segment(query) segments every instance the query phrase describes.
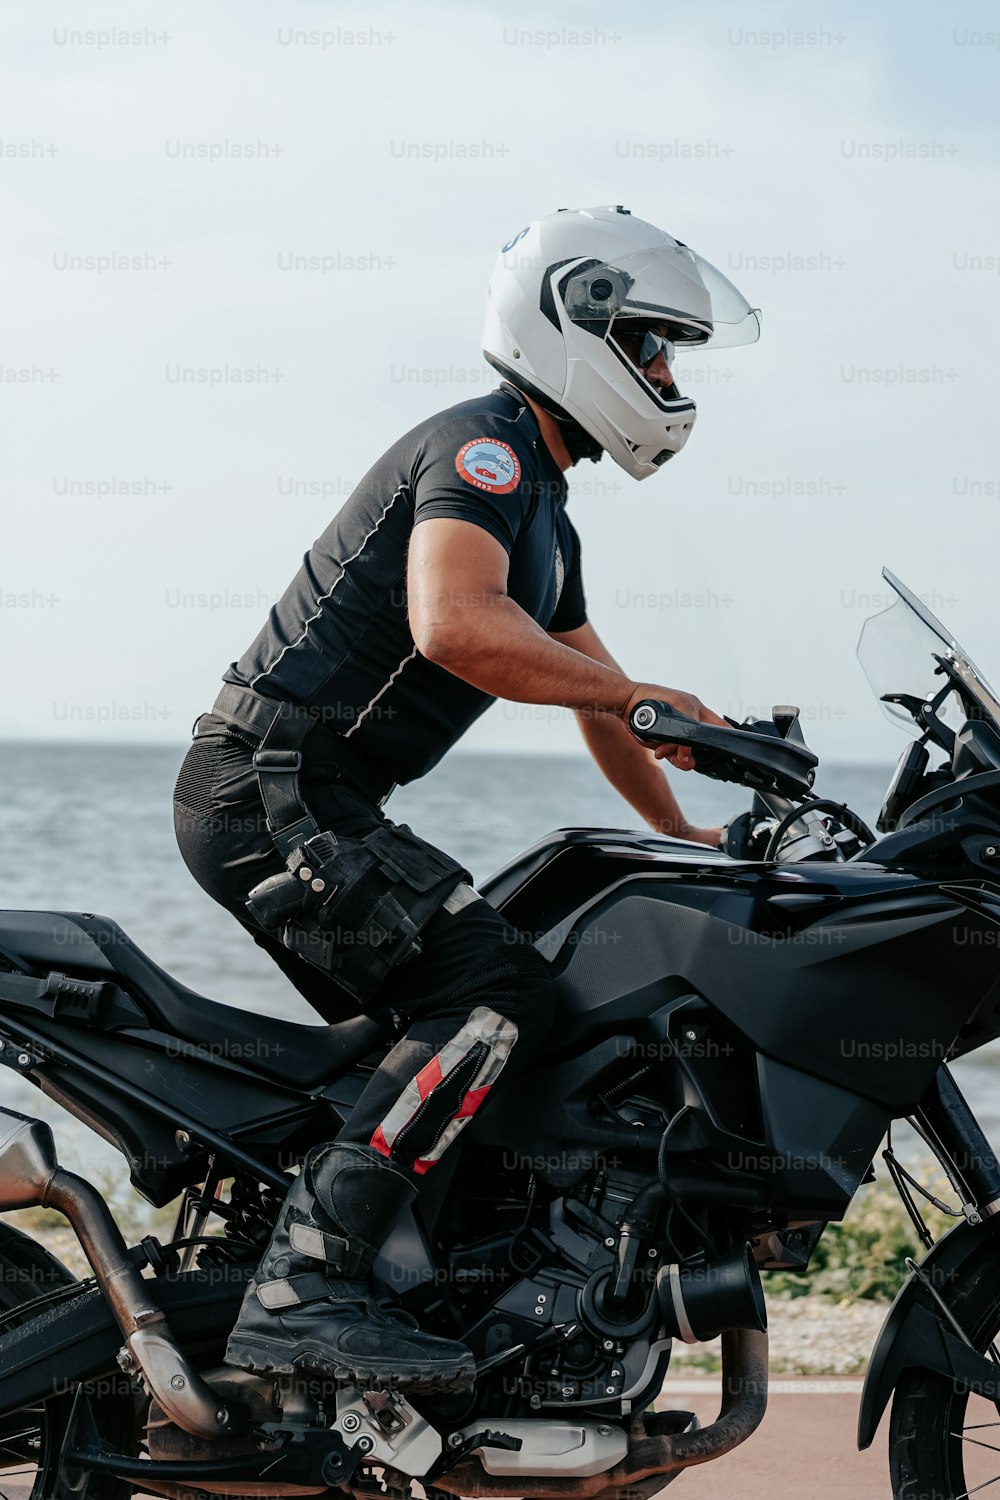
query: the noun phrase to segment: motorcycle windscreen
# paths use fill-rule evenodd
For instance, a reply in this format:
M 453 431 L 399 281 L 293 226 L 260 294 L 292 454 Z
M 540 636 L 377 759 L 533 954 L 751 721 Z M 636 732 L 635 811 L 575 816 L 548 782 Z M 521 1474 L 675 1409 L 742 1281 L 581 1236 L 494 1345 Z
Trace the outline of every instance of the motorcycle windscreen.
M 630 252 L 610 262 L 589 261 L 558 279 L 566 310 L 572 321 L 591 324 L 609 323 L 616 316 L 667 323 L 672 341 L 691 346 L 731 347 L 756 342 L 760 335 L 760 315 L 732 283 L 709 262 L 684 245 L 665 242 L 650 249 Z
M 1000 730 L 1000 703 L 986 679 L 954 637 L 922 601 L 886 568 L 882 575 L 899 596 L 887 609 L 864 622 L 857 649 L 858 660 L 887 717 L 916 739 L 923 733 L 905 706 L 884 701 L 885 694 L 907 694 L 926 702 L 936 696 L 945 683 L 936 657 L 948 657 L 989 720 Z M 938 714 L 953 729 L 959 729 L 969 715 L 957 693 L 950 693 Z

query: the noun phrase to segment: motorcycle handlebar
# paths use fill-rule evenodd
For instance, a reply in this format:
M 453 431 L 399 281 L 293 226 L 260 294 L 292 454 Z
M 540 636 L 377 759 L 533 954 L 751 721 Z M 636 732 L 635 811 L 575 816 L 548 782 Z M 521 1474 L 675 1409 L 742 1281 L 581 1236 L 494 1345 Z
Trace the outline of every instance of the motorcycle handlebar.
M 810 796 L 818 759 L 805 745 L 786 740 L 773 722 L 764 721 L 744 726 L 727 719 L 728 728 L 695 720 L 666 703 L 653 699 L 643 699 L 631 709 L 628 721 L 632 733 L 640 742 L 652 747 L 672 742 L 692 747 L 696 770 L 715 779 L 737 783 L 760 793 L 775 793 L 795 799 Z

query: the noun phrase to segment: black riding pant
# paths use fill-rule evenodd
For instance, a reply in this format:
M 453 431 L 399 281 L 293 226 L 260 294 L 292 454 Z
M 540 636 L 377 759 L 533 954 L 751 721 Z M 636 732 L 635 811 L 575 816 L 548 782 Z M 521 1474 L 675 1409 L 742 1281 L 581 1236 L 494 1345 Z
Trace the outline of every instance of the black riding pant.
M 546 963 L 520 932 L 482 898 L 452 913 L 442 909 L 429 919 L 421 934 L 422 952 L 391 969 L 369 1002 L 370 1008 L 390 1009 L 404 1019 L 405 1033 L 366 1086 L 339 1139 L 365 1144 L 418 1173 L 428 1170 L 481 1105 L 502 1074 L 505 1080 L 536 1052 L 551 1024 L 553 991 Z M 204 890 L 240 922 L 318 1012 L 332 1023 L 358 1011 L 355 1000 L 330 976 L 284 946 L 278 937 L 255 925 L 244 904 L 253 885 L 285 868 L 271 841 L 252 763 L 253 746 L 227 730 L 214 715 L 203 715 L 179 775 L 174 800 L 176 838 L 186 865 Z M 333 780 L 327 772 L 311 774 L 306 763 L 299 779 L 303 796 L 319 827 L 346 838 L 363 836 L 379 826 L 393 827 L 377 805 L 344 778 Z

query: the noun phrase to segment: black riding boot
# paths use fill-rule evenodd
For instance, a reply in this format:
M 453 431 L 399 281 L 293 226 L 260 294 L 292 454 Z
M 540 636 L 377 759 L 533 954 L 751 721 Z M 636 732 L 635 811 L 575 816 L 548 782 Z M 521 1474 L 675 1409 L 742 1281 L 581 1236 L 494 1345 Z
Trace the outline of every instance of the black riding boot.
M 255 1372 L 284 1374 L 309 1372 L 360 1385 L 396 1386 L 415 1391 L 459 1391 L 471 1388 L 475 1377 L 474 1358 L 464 1345 L 419 1331 L 382 1309 L 373 1299 L 367 1280 L 373 1261 L 399 1213 L 416 1196 L 412 1176 L 367 1146 L 334 1143 L 311 1149 L 283 1205 L 269 1245 L 247 1291 L 226 1351 L 226 1362 Z

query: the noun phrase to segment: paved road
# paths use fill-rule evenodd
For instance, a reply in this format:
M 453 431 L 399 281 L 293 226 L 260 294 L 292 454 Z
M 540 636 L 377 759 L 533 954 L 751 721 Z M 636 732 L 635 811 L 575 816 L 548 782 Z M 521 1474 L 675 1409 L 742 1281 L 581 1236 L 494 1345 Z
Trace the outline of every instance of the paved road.
M 852 1500 L 891 1500 L 885 1430 L 881 1428 L 871 1449 L 859 1454 L 856 1445 L 856 1427 L 862 1380 L 843 1377 L 775 1377 L 771 1380 L 767 1414 L 760 1429 L 738 1450 L 680 1476 L 663 1494 L 673 1500 L 738 1500 L 765 1493 L 769 1500 Z M 718 1414 L 719 1377 L 690 1378 L 669 1378 L 656 1408 L 673 1407 L 694 1411 L 705 1426 Z

